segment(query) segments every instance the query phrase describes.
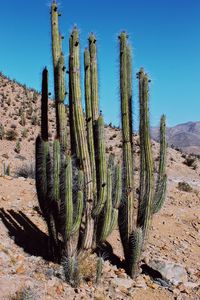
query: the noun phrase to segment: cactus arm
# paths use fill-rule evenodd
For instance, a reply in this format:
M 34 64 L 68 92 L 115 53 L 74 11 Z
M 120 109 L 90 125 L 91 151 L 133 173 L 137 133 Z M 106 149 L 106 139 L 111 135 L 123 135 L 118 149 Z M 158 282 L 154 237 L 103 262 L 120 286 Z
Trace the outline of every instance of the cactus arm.
M 145 158 L 145 167 L 146 171 L 145 186 L 145 191 L 144 196 L 140 203 L 139 203 L 137 223 L 138 227 L 142 227 L 143 231 L 143 240 L 144 244 L 148 235 L 148 230 L 151 222 L 152 216 L 152 208 L 154 181 L 153 166 L 153 162 L 151 145 L 150 132 L 149 115 L 148 100 L 149 96 L 148 83 L 148 78 L 146 74 L 145 74 L 143 79 L 143 83 L 142 87 L 143 91 L 143 95 L 142 100 L 141 107 L 143 111 L 142 115 L 144 116 L 143 123 L 143 140 L 141 140 L 140 145 L 142 142 L 144 146 Z
M 65 196 L 66 214 L 65 219 L 66 217 L 66 230 L 65 232 L 66 240 L 68 240 L 71 234 L 73 223 L 73 209 L 72 190 L 72 166 L 71 157 L 68 155 L 66 158 L 66 179 Z
M 74 106 L 73 99 L 74 99 L 73 88 L 72 80 L 73 78 L 73 32 L 70 36 L 69 41 L 69 72 L 68 70 L 69 76 L 69 114 L 70 132 L 70 136 L 71 152 L 73 156 L 75 154 L 78 160 L 80 158 L 79 147 L 78 149 L 77 132 L 75 126 Z
M 53 57 L 54 77 L 54 89 L 56 105 L 56 122 L 57 138 L 61 138 L 61 147 L 66 149 L 66 125 L 67 127 L 66 120 L 64 102 L 65 97 L 66 93 L 65 86 L 65 67 L 64 56 L 62 52 L 62 38 L 59 33 L 58 14 L 58 8 L 56 3 L 54 2 L 51 7 L 51 18 L 52 52 Z
M 58 61 L 60 57 L 61 51 L 60 37 L 59 33 L 58 22 L 58 8 L 56 3 L 52 3 L 51 10 L 51 27 L 52 45 L 52 49 L 53 59 L 54 69 L 57 67 Z
M 126 142 L 130 142 L 130 137 L 132 136 L 132 132 L 130 132 L 130 123 L 133 123 L 130 119 L 130 109 L 132 109 L 128 106 L 130 105 L 129 99 L 130 93 L 130 87 L 128 84 L 128 78 L 132 75 L 127 76 L 128 71 L 127 68 L 127 36 L 126 32 L 122 32 L 119 38 L 120 40 L 120 88 L 121 108 L 121 113 L 123 141 Z
M 72 230 L 71 234 L 74 234 L 79 230 L 81 223 L 82 216 L 84 204 L 83 197 L 84 182 L 84 178 L 83 171 L 81 170 L 79 170 L 78 179 L 78 190 L 76 204 L 76 214 Z
M 99 114 L 98 93 L 98 80 L 97 61 L 97 55 L 96 42 L 96 38 L 94 34 L 91 34 L 89 37 L 89 48 L 90 56 L 91 74 L 91 95 L 92 111 L 92 115 L 93 125 L 98 118 Z
M 130 111 L 133 108 L 129 106 L 131 102 L 129 98 L 131 94 L 131 85 L 130 81 L 131 75 L 128 75 L 128 71 L 131 72 L 131 69 L 127 70 L 128 52 L 127 40 L 127 36 L 126 32 L 122 32 L 119 38 L 120 42 L 120 87 L 121 109 L 122 130 L 123 146 L 123 178 L 124 182 L 123 193 L 123 201 L 120 207 L 119 214 L 119 224 L 120 234 L 125 254 L 125 258 L 128 254 L 128 247 L 129 237 L 133 230 L 134 224 L 133 214 L 134 204 L 133 181 L 133 169 L 132 146 L 132 133 L 131 129 L 132 125 L 132 116 L 130 115 Z
M 112 208 L 112 212 L 111 219 L 108 231 L 107 230 L 107 234 L 106 238 L 110 235 L 115 228 L 117 224 L 119 212 L 118 209 L 114 208 Z
M 36 177 L 35 175 L 36 181 L 36 187 L 39 204 L 42 212 L 45 217 L 46 215 L 48 206 L 47 205 L 47 178 L 46 167 L 48 152 L 48 142 L 44 142 L 40 136 L 38 136 L 36 140 L 36 167 L 35 165 L 36 173 Z
M 46 67 L 43 71 L 42 76 L 42 89 L 41 106 L 41 136 L 43 140 L 44 141 L 48 141 L 48 71 Z M 23 116 L 24 118 L 24 114 L 22 112 Z
M 61 161 L 60 154 L 60 143 L 58 139 L 55 139 L 53 145 L 53 161 L 54 165 L 53 165 L 54 183 L 54 193 L 53 191 L 54 196 L 54 200 L 59 204 L 60 200 L 60 167 L 61 169 L 60 162 Z
M 113 199 L 114 199 L 113 203 L 113 207 L 117 209 L 119 208 L 121 202 L 122 194 L 122 171 L 120 162 L 119 161 L 115 167 L 115 174 L 114 183 L 115 183 Z
M 137 76 L 139 80 L 139 94 L 140 118 L 139 128 L 140 144 L 140 186 L 139 203 L 142 203 L 145 193 L 145 188 L 146 184 L 145 180 L 146 176 L 145 159 L 144 140 L 144 118 L 143 99 L 143 86 L 144 72 L 143 68 L 141 68 L 137 75 Z
M 130 236 L 129 241 L 129 253 L 128 266 L 129 275 L 133 278 L 137 275 L 138 269 L 138 264 L 140 257 L 142 248 L 143 238 L 143 233 L 141 228 L 136 228 Z
M 167 175 L 165 174 L 162 178 L 158 184 L 157 182 L 157 188 L 154 199 L 153 208 L 153 214 L 159 212 L 159 211 L 162 207 L 164 203 L 166 197 L 167 183 Z
M 85 90 L 85 99 L 86 115 L 87 135 L 88 146 L 90 158 L 92 175 L 93 180 L 94 200 L 94 204 L 96 205 L 97 198 L 96 187 L 96 168 L 95 161 L 94 140 L 93 132 L 92 111 L 91 93 L 91 89 L 90 62 L 90 54 L 88 49 L 86 48 L 84 52 L 84 64 L 85 76 L 84 80 Z
M 57 101 L 60 103 L 64 103 L 65 95 L 66 95 L 65 84 L 65 66 L 64 57 L 63 53 L 61 53 L 58 62 L 57 67 L 56 67 L 58 72 L 57 73 L 57 82 L 56 91 Z
M 153 206 L 153 213 L 157 213 L 161 208 L 165 200 L 166 190 L 167 179 L 166 170 L 167 150 L 166 133 L 166 118 L 163 114 L 160 121 L 160 147 L 159 166 L 158 177 L 156 185 L 156 189 L 154 197 Z
M 94 208 L 92 213 L 93 217 L 98 216 L 101 212 L 104 206 L 106 199 L 107 188 L 106 184 L 107 184 L 106 156 L 105 147 L 104 126 L 104 120 L 102 115 L 100 115 L 96 124 L 96 132 L 95 134 L 97 138 L 97 141 L 95 141 L 95 149 L 97 150 L 96 157 L 97 178 L 98 197 L 98 201 L 96 206 Z
M 130 120 L 130 110 L 131 110 L 129 98 L 131 89 L 130 82 L 131 74 L 127 75 L 128 71 L 131 72 L 129 67 L 127 71 L 127 51 L 127 34 L 123 31 L 119 37 L 120 41 L 120 85 L 121 107 L 122 130 L 123 142 L 123 149 L 124 185 L 124 196 L 123 203 L 120 208 L 120 216 L 119 220 L 125 219 L 123 226 L 120 226 L 120 233 L 122 238 L 124 249 L 127 249 L 128 242 L 129 236 L 133 230 L 134 225 L 133 214 L 134 205 L 133 182 L 133 169 L 132 146 L 132 131 L 130 131 L 130 124 L 132 124 L 132 120 Z
M 127 55 L 126 59 L 127 67 L 126 66 L 127 72 L 127 84 L 128 98 L 129 116 L 129 132 L 130 136 L 129 138 L 131 142 L 131 146 L 132 144 L 132 134 L 133 130 L 132 117 L 132 56 L 131 49 L 130 45 L 127 45 L 126 53 Z
M 57 108 L 57 113 L 58 117 L 57 124 L 57 135 L 60 139 L 61 148 L 66 150 L 67 144 L 67 119 L 66 115 L 64 102 L 66 93 L 65 86 L 65 69 L 64 56 L 62 52 L 61 54 L 58 61 L 57 70 L 55 74 L 57 77 L 55 82 L 57 83 L 56 91 L 55 96 L 56 94 Z
M 102 241 L 106 240 L 107 236 L 109 235 L 109 231 L 111 222 L 112 214 L 112 173 L 110 169 L 111 168 L 108 168 L 107 173 L 107 197 L 105 205 L 105 212 L 103 218 L 102 227 L 100 237 L 100 241 Z

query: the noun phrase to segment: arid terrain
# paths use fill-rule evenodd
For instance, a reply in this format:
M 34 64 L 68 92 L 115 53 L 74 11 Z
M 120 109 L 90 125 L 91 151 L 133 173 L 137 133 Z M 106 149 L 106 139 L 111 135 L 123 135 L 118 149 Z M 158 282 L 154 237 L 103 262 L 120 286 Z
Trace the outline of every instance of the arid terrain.
M 27 173 L 30 177 L 34 172 L 34 149 L 35 139 L 39 131 L 40 117 L 40 95 L 35 91 L 27 88 L 1 75 L 0 80 L 0 134 L 4 134 L 0 136 L 0 265 L 0 299 L 86 299 L 106 300 L 110 299 L 161 300 L 175 299 L 179 300 L 190 299 L 196 300 L 200 299 L 200 161 L 197 157 L 169 148 L 167 169 L 168 179 L 167 197 L 163 208 L 153 219 L 147 248 L 144 252 L 140 266 L 140 273 L 135 280 L 130 279 L 124 272 L 122 263 L 123 255 L 117 227 L 108 239 L 108 243 L 112 246 L 113 250 L 111 261 L 105 260 L 103 268 L 103 274 L 97 286 L 95 282 L 95 255 L 85 256 L 79 261 L 82 272 L 82 282 L 77 288 L 73 288 L 63 281 L 62 270 L 61 266 L 47 260 L 48 239 L 46 225 L 39 211 L 35 187 L 35 180 L 31 178 L 25 178 Z M 113 152 L 116 156 L 121 156 L 121 132 L 118 128 L 106 126 L 107 153 Z M 139 169 L 139 138 L 135 135 L 135 188 L 137 192 Z M 49 101 L 50 113 L 49 121 L 51 134 L 50 139 L 54 136 L 55 129 L 54 116 L 54 101 Z M 159 143 L 152 142 L 153 146 L 156 170 L 158 166 L 158 159 Z M 161 271 L 160 265 L 164 266 Z

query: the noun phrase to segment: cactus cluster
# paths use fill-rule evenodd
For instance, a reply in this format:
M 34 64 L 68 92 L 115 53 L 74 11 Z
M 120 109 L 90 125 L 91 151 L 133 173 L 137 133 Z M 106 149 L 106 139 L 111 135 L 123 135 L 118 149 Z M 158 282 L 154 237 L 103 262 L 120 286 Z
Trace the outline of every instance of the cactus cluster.
M 78 274 L 78 256 L 80 252 L 87 250 L 94 250 L 105 241 L 118 224 L 124 251 L 126 271 L 133 277 L 136 275 L 141 252 L 144 248 L 153 214 L 159 211 L 165 199 L 166 185 L 166 153 L 165 116 L 161 117 L 160 134 L 160 158 L 157 182 L 154 187 L 154 172 L 150 135 L 148 99 L 148 85 L 149 79 L 142 68 L 138 74 L 139 82 L 140 122 L 140 188 L 138 210 L 135 209 L 137 200 L 134 191 L 134 174 L 132 114 L 132 65 L 131 48 L 127 41 L 127 33 L 123 31 L 119 37 L 120 51 L 120 83 L 121 111 L 123 146 L 123 157 L 122 164 L 112 153 L 107 159 L 103 116 L 99 109 L 98 88 L 97 43 L 94 33 L 90 34 L 87 47 L 84 52 L 84 80 L 86 113 L 84 115 L 81 100 L 80 65 L 80 45 L 78 28 L 74 27 L 69 39 L 69 57 L 68 61 L 69 89 L 69 137 L 67 127 L 67 117 L 65 103 L 66 88 L 65 83 L 65 64 L 62 49 L 62 38 L 59 32 L 58 18 L 59 14 L 57 5 L 54 1 L 51 8 L 52 49 L 54 76 L 54 86 L 57 134 L 53 142 L 53 148 L 48 138 L 48 70 L 44 68 L 42 77 L 41 118 L 41 132 L 36 141 L 36 189 L 41 210 L 48 226 L 50 255 L 54 260 L 62 263 L 64 268 L 66 280 L 73 285 L 77 282 Z M 97 282 L 101 271 L 97 270 L 98 275 Z M 100 257 L 99 262 L 102 266 L 102 258 Z

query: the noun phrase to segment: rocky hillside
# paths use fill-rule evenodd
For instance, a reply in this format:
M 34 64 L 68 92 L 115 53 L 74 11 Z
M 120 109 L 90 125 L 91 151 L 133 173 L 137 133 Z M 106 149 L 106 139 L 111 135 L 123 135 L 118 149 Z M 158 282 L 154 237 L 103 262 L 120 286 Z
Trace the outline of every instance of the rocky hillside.
M 139 276 L 134 280 L 125 274 L 122 263 L 123 255 L 117 227 L 108 239 L 105 261 L 103 265 L 103 274 L 98 285 L 96 285 L 95 254 L 81 257 L 79 262 L 82 276 L 81 284 L 77 288 L 73 288 L 63 281 L 62 269 L 59 265 L 47 260 L 47 250 L 48 244 L 47 229 L 39 209 L 36 194 L 34 179 L 24 177 L 25 172 L 30 178 L 34 172 L 30 167 L 34 160 L 34 148 L 35 138 L 39 131 L 40 117 L 40 95 L 35 91 L 27 88 L 1 75 L 0 80 L 0 134 L 0 165 L 2 169 L 0 180 L 0 299 L 5 300 L 37 299 L 37 300 L 70 299 L 76 300 L 85 299 L 106 300 L 110 299 L 123 300 L 150 300 L 191 300 L 200 300 L 200 263 L 199 259 L 200 247 L 199 239 L 200 229 L 200 160 L 196 157 L 169 148 L 167 169 L 168 177 L 168 185 L 167 198 L 164 206 L 160 213 L 155 215 L 150 233 L 148 245 L 141 262 Z M 107 126 L 105 130 L 107 146 L 107 153 L 113 152 L 120 158 L 121 152 L 121 130 Z M 135 188 L 137 192 L 139 173 L 139 139 L 136 135 L 134 139 L 135 145 Z M 49 117 L 51 134 L 50 139 L 55 135 L 54 111 L 54 103 L 49 101 L 50 112 Z M 158 154 L 159 146 L 157 142 L 153 142 L 155 169 L 155 174 L 158 166 Z M 7 170 L 8 165 L 10 169 L 10 176 Z
M 173 144 L 173 146 L 183 150 L 184 151 L 188 153 L 193 153 L 199 155 L 200 155 L 200 122 L 188 122 L 186 123 L 177 125 L 173 127 L 169 128 L 167 128 L 167 137 L 168 143 L 171 147 Z M 156 140 L 157 141 L 159 137 L 159 128 L 152 128 L 152 138 Z

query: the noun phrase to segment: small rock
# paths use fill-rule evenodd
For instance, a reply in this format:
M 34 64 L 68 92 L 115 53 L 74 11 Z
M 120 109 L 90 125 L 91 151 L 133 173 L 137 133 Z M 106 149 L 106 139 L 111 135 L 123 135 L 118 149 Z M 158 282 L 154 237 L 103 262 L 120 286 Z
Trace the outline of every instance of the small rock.
M 25 181 L 28 180 L 24 177 L 19 176 L 18 179 L 19 180 Z
M 19 266 L 16 270 L 16 273 L 18 274 L 22 274 L 26 271 L 25 270 L 23 266 Z
M 128 289 L 129 288 L 133 286 L 133 280 L 131 279 L 115 278 L 112 280 L 112 283 L 118 286 L 119 287 L 124 287 Z
M 146 264 L 148 264 L 150 260 L 148 256 L 146 256 L 145 258 L 144 256 L 143 262 Z
M 147 286 L 145 281 L 143 277 L 139 276 L 136 280 L 136 282 L 134 284 L 135 287 L 142 288 L 146 289 Z
M 4 179 L 10 180 L 14 179 L 10 176 L 6 175 L 5 174 Z
M 153 289 L 158 289 L 160 287 L 155 283 L 149 283 L 148 286 L 149 287 Z
M 169 281 L 175 285 L 177 285 L 180 283 L 184 283 L 188 281 L 187 274 L 187 273 L 184 267 L 180 265 L 162 260 L 156 260 L 148 262 L 150 263 L 147 265 L 154 270 L 160 273 L 162 279 Z
M 186 288 L 190 288 L 193 289 L 200 286 L 200 284 L 199 283 L 189 282 L 185 282 L 184 285 Z
M 120 292 L 124 293 L 125 294 L 129 294 L 129 293 L 128 289 L 123 286 L 120 286 L 119 288 Z
M 54 274 L 54 270 L 49 268 L 50 269 L 45 270 L 47 271 L 45 272 L 47 277 L 51 278 Z
M 181 292 L 180 291 L 178 288 L 174 288 L 173 290 L 173 294 L 176 296 L 179 296 Z

